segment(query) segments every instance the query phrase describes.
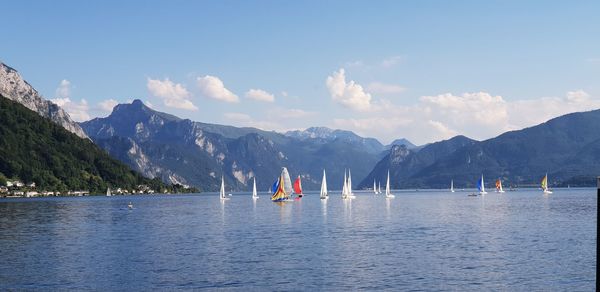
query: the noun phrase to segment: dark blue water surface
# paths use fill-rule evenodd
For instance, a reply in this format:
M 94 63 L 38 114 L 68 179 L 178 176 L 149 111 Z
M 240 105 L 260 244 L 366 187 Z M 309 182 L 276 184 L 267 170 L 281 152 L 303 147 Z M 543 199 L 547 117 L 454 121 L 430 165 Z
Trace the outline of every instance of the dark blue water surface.
M 162 289 L 305 290 L 368 290 L 377 289 L 400 290 L 528 290 L 591 291 L 595 289 L 596 189 L 560 189 L 545 197 L 539 190 L 524 190 L 502 194 L 491 193 L 483 197 L 468 197 L 466 192 L 451 193 L 439 191 L 397 192 L 396 199 L 389 199 L 360 192 L 355 200 L 344 202 L 336 192 L 325 204 L 314 194 L 309 194 L 302 201 L 278 205 L 270 202 L 266 193 L 254 203 L 248 194 L 236 194 L 222 204 L 216 194 L 155 196 L 0 199 L 0 290 L 11 289 L 139 290 Z M 134 210 L 127 210 L 128 201 L 133 202 Z

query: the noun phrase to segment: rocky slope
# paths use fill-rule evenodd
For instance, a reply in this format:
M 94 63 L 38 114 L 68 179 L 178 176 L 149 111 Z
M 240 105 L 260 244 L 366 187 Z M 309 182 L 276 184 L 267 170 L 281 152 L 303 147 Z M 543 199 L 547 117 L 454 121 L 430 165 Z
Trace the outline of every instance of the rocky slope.
M 251 128 L 244 128 L 195 122 L 153 110 L 144 105 L 141 101 L 136 100 L 129 104 L 121 104 L 116 106 L 110 116 L 91 120 L 81 124 L 87 134 L 99 145 L 112 155 L 149 177 L 158 177 L 167 182 L 187 184 L 214 191 L 219 187 L 221 174 L 225 177 L 227 185 L 236 190 L 250 190 L 252 178 L 256 177 L 259 190 L 266 190 L 278 176 L 282 167 L 287 166 L 292 176 L 300 175 L 303 179 L 303 187 L 308 190 L 318 189 L 324 167 L 327 171 L 330 188 L 337 188 L 341 186 L 344 168 L 352 168 L 354 181 L 360 181 L 370 171 L 377 161 L 383 146 L 378 142 L 360 137 L 351 132 L 330 130 L 340 135 L 323 137 L 297 137 Z
M 16 70 L 0 62 L 0 95 L 19 103 L 43 117 L 47 118 L 71 132 L 83 138 L 87 138 L 87 136 L 78 124 L 72 120 L 68 114 L 61 108 L 57 105 L 43 98 L 30 84 L 26 82 Z

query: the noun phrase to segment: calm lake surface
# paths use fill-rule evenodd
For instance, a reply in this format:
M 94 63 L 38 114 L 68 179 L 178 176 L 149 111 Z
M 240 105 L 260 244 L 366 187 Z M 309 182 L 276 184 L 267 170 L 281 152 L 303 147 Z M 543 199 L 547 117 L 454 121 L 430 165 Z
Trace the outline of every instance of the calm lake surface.
M 521 190 L 502 194 L 490 193 L 484 197 L 467 197 L 468 192 L 422 191 L 398 191 L 394 200 L 359 192 L 353 201 L 343 201 L 337 192 L 332 192 L 329 200 L 324 204 L 315 193 L 309 193 L 302 201 L 278 205 L 271 202 L 266 192 L 254 203 L 248 194 L 235 194 L 222 204 L 217 194 L 163 196 L 92 197 L 21 199 L 0 199 L 0 290 L 13 289 L 137 290 L 160 289 L 303 290 L 498 290 L 591 291 L 595 289 L 596 189 L 556 189 L 554 194 L 545 196 L 538 190 Z M 133 202 L 134 210 L 127 210 L 128 201 Z

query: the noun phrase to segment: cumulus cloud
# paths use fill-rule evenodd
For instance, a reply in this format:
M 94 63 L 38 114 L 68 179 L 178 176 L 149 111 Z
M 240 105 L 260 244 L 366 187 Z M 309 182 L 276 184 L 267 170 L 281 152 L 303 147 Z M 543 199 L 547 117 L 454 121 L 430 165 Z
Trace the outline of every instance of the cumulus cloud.
M 79 102 L 73 101 L 69 98 L 56 98 L 50 100 L 65 110 L 74 121 L 79 122 L 90 120 L 90 116 L 89 112 L 90 108 L 86 100 L 82 98 Z
M 399 85 L 382 83 L 380 82 L 372 82 L 367 86 L 367 90 L 372 93 L 377 94 L 397 94 L 402 92 L 405 91 L 405 88 Z
M 346 82 L 345 70 L 342 67 L 340 70 L 327 77 L 326 81 L 326 85 L 333 100 L 345 106 L 354 110 L 363 112 L 372 110 L 372 106 L 371 102 L 372 98 L 370 94 L 365 91 L 362 86 L 352 81 Z
M 79 102 L 71 100 L 71 92 L 72 86 L 69 80 L 63 79 L 59 84 L 59 85 L 55 91 L 55 98 L 49 100 L 59 106 L 68 113 L 71 118 L 75 121 L 79 122 L 86 121 L 90 119 L 89 109 L 89 105 L 85 99 L 81 99 Z
M 207 76 L 197 78 L 197 84 L 202 94 L 206 97 L 226 102 L 233 103 L 239 102 L 239 97 L 225 87 L 223 82 L 217 77 L 206 75 Z
M 98 103 L 98 108 L 103 111 L 108 112 L 112 112 L 113 109 L 118 103 L 119 102 L 113 99 L 107 99 L 109 100 L 105 100 Z
M 151 95 L 162 99 L 164 105 L 168 107 L 179 109 L 188 110 L 198 110 L 198 108 L 192 103 L 190 99 L 191 95 L 187 89 L 181 84 L 177 83 L 177 84 L 168 79 L 161 80 L 148 78 L 147 81 L 147 88 Z
M 379 137 L 383 142 L 389 142 L 397 138 L 403 137 L 419 144 L 447 139 L 459 134 L 481 140 L 491 138 L 510 130 L 520 129 L 538 124 L 558 116 L 573 112 L 590 110 L 600 108 L 600 98 L 595 98 L 581 90 L 566 92 L 565 97 L 545 97 L 528 100 L 509 101 L 500 96 L 490 94 L 486 92 L 465 93 L 460 95 L 448 93 L 438 95 L 421 97 L 416 105 L 408 106 L 396 106 L 392 104 L 385 105 L 386 110 L 375 115 L 360 118 L 338 119 L 333 120 L 335 126 L 355 131 L 362 135 Z
M 60 83 L 58 87 L 55 92 L 55 98 L 58 99 L 69 99 L 71 95 L 71 82 L 65 79 L 63 79 Z
M 254 100 L 268 102 L 274 102 L 275 98 L 274 95 L 263 90 L 259 89 L 249 89 L 245 94 L 246 97 Z

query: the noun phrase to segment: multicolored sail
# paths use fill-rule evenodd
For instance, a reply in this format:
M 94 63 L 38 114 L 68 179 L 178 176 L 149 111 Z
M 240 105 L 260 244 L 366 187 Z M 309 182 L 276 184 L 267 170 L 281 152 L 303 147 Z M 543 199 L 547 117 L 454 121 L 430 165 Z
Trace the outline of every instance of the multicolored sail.
M 288 201 L 290 200 L 290 194 L 292 193 L 292 189 L 291 180 L 288 173 L 287 168 L 284 167 L 280 176 L 277 182 L 277 188 L 274 192 L 271 198 L 271 200 L 275 202 Z

